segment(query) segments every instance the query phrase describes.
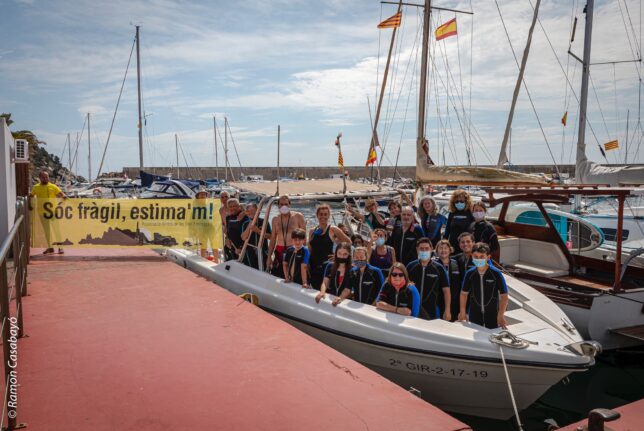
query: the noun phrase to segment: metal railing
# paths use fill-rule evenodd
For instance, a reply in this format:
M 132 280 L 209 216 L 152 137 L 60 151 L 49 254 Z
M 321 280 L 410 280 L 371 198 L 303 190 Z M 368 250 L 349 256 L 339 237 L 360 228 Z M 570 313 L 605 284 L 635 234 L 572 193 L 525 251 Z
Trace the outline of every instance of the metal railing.
M 27 294 L 27 269 L 29 249 L 29 215 L 27 198 L 19 198 L 16 207 L 16 216 L 14 225 L 0 245 L 0 317 L 1 327 L 0 332 L 3 350 L 4 394 L 0 424 L 1 430 L 12 430 L 26 427 L 26 424 L 17 424 L 18 388 L 18 376 L 17 372 L 18 358 L 18 339 L 24 336 L 22 305 L 22 297 Z M 13 263 L 11 272 L 8 267 L 9 250 L 13 250 Z M 11 301 L 15 301 L 15 305 Z

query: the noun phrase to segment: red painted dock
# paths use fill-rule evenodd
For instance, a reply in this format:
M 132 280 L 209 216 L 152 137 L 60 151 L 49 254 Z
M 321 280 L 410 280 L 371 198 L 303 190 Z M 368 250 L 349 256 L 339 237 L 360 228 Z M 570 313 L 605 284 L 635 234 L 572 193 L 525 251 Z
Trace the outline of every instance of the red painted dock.
M 605 427 L 613 431 L 641 431 L 644 427 L 644 399 L 640 399 L 640 400 L 611 410 L 618 411 L 621 415 L 621 417 L 614 421 L 605 423 Z M 560 431 L 580 431 L 585 424 L 586 426 L 589 420 L 585 419 L 578 422 L 561 428 Z
M 471 428 L 373 372 L 240 298 L 147 250 L 131 249 L 97 250 L 67 250 L 65 256 L 34 256 L 29 267 L 29 296 L 23 299 L 25 333 L 29 336 L 19 341 L 19 381 L 18 422 L 27 422 L 29 430 L 96 430 L 279 430 L 359 430 L 467 430 Z

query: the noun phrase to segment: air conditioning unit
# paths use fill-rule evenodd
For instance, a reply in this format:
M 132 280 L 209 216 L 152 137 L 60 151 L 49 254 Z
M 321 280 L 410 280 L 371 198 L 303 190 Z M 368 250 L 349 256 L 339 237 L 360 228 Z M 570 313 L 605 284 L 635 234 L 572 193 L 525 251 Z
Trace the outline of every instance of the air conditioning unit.
M 15 152 L 14 150 L 15 158 L 14 156 L 15 163 L 28 163 L 29 161 L 28 141 L 23 139 L 16 139 L 15 142 Z

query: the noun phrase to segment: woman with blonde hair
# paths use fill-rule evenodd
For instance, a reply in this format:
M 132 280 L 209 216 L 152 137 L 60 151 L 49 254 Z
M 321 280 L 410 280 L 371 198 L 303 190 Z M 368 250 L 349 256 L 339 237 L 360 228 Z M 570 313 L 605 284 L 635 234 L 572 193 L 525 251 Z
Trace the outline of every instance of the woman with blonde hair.
M 417 214 L 420 220 L 420 224 L 424 231 L 427 238 L 429 238 L 434 247 L 441 238 L 441 231 L 447 222 L 447 218 L 443 215 L 439 213 L 439 209 L 434 199 L 430 196 L 426 196 L 421 199 L 418 209 Z
M 376 302 L 376 307 L 381 310 L 407 316 L 418 317 L 420 309 L 420 297 L 415 285 L 411 282 L 405 266 L 399 262 L 395 262 L 392 266 L 388 276 L 378 295 Z
M 448 239 L 455 251 L 460 251 L 458 238 L 461 233 L 469 231 L 470 225 L 474 222 L 474 218 L 472 214 L 472 208 L 473 204 L 472 199 L 468 192 L 462 189 L 459 189 L 454 191 L 449 201 L 448 207 L 450 211 L 447 220 L 445 229 L 444 238 Z

